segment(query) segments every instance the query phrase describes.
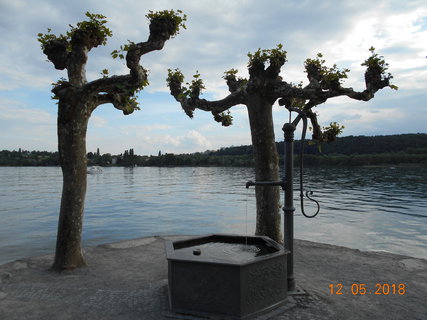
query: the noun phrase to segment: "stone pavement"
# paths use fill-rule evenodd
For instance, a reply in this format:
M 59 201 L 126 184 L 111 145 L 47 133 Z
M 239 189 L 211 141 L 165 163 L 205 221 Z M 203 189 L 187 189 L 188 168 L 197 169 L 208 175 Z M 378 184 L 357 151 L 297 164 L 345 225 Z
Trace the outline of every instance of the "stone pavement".
M 169 309 L 167 286 L 167 262 L 164 249 L 164 240 L 184 239 L 184 235 L 183 236 L 151 237 L 85 248 L 84 251 L 88 267 L 59 274 L 49 271 L 54 256 L 47 255 L 23 259 L 0 266 L 0 320 L 40 319 L 100 319 L 104 320 L 113 319 L 200 319 L 191 316 L 172 313 Z M 380 252 L 362 252 L 358 250 L 300 240 L 295 240 L 294 246 L 295 272 L 297 286 L 303 290 L 306 294 L 288 297 L 284 306 L 257 317 L 256 320 L 267 319 L 277 320 L 296 319 L 427 319 L 427 260 Z

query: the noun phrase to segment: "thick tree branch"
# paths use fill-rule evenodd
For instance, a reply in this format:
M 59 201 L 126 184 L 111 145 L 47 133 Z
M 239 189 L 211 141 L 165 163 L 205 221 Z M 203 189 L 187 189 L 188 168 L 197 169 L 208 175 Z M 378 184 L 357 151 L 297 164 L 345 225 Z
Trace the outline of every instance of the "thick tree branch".
M 306 112 L 307 117 L 310 119 L 312 126 L 313 134 L 312 136 L 313 140 L 322 141 L 323 134 L 320 126 L 317 120 L 317 117 L 315 113 L 310 109 Z
M 214 101 L 207 101 L 209 100 L 199 98 L 200 88 L 198 87 L 193 88 L 190 94 L 183 88 L 179 76 L 174 76 L 170 74 L 168 81 L 171 93 L 174 97 L 181 105 L 186 114 L 191 118 L 193 117 L 193 113 L 195 109 L 198 109 L 211 112 L 214 116 L 216 121 L 221 122 L 226 126 L 231 124 L 231 119 L 230 119 L 220 114 L 234 106 L 247 103 L 247 94 L 241 87 L 240 91 L 233 87 L 230 91 L 233 90 L 228 96 L 223 99 Z
M 65 35 L 56 36 L 51 34 L 48 28 L 48 34 L 39 34 L 39 40 L 42 45 L 43 51 L 53 63 L 58 70 L 67 69 L 69 79 L 67 86 L 56 86 L 53 91 L 57 97 L 63 96 L 69 86 L 82 88 L 83 95 L 88 99 L 95 99 L 91 105 L 97 106 L 102 102 L 111 102 L 117 108 L 128 114 L 131 106 L 137 107 L 134 95 L 148 84 L 147 77 L 147 72 L 140 64 L 141 56 L 149 52 L 162 49 L 166 41 L 178 33 L 180 27 L 186 27 L 182 22 L 186 20 L 186 16 L 180 17 L 173 11 L 163 11 L 161 12 L 151 12 L 147 16 L 150 20 L 150 34 L 147 41 L 136 44 L 132 43 L 127 50 L 126 61 L 130 71 L 129 75 L 106 77 L 87 83 L 85 67 L 87 62 L 89 51 L 93 48 L 106 43 L 107 37 L 112 35 L 111 31 L 103 25 L 106 23 L 105 16 L 86 13 L 89 21 L 78 22 L 77 27 L 71 26 L 71 30 Z M 120 103 L 125 103 L 121 108 Z
M 126 55 L 126 60 L 127 66 L 130 70 L 130 73 L 135 82 L 140 82 L 145 80 L 146 74 L 144 68 L 140 64 L 140 60 L 141 56 L 149 52 L 156 50 L 160 50 L 163 48 L 165 41 L 153 41 L 149 40 L 147 41 L 136 44 L 132 44 L 129 50 Z
M 85 93 L 89 96 L 92 95 L 92 96 L 102 92 L 113 93 L 120 91 L 122 91 L 126 89 L 135 88 L 136 85 L 129 73 L 128 75 L 115 76 L 100 78 L 96 80 L 90 82 L 85 85 L 84 88 Z
M 270 58 L 270 63 L 266 70 L 267 75 L 271 78 L 273 79 L 278 78 L 281 71 L 281 67 L 285 64 L 286 60 L 286 55 L 282 55 L 284 56 L 274 56 Z
M 197 99 L 196 105 L 198 109 L 211 112 L 215 114 L 221 113 L 229 109 L 234 106 L 242 104 L 246 104 L 246 95 L 242 92 L 235 92 L 220 100 L 213 101 L 209 101 L 204 99 Z
M 93 101 L 93 108 L 91 112 L 100 105 L 107 103 L 111 103 L 117 109 L 122 111 L 126 115 L 133 113 L 134 110 L 139 109 L 136 101 L 135 92 L 138 88 L 136 87 L 131 76 L 129 75 L 125 75 L 123 76 L 115 76 L 108 78 L 99 79 L 87 84 L 84 88 L 84 94 L 88 95 L 88 99 Z
M 329 142 L 335 140 L 336 135 L 339 134 L 341 129 L 338 126 L 329 128 L 323 132 L 317 120 L 317 116 L 311 109 L 325 102 L 330 98 L 341 96 L 347 96 L 353 99 L 364 101 L 372 99 L 377 91 L 388 85 L 388 81 L 383 81 L 381 85 L 370 86 L 370 90 L 367 89 L 361 92 L 354 91 L 352 88 L 346 88 L 339 86 L 335 89 L 323 90 L 320 88 L 319 83 L 314 77 L 308 86 L 301 88 L 295 87 L 284 82 L 277 86 L 276 92 L 281 92 L 282 95 L 279 100 L 279 104 L 288 107 L 292 107 L 292 103 L 293 99 L 309 100 L 302 107 L 311 122 L 313 130 L 312 139 L 321 142 Z
M 106 101 L 112 103 L 118 109 L 129 112 L 127 104 L 130 98 L 138 89 L 142 89 L 147 83 L 147 72 L 140 64 L 141 56 L 152 51 L 161 50 L 168 39 L 175 34 L 176 30 L 175 20 L 171 19 L 161 18 L 151 19 L 150 28 L 150 34 L 147 41 L 134 44 L 132 42 L 126 55 L 126 60 L 127 66 L 130 70 L 130 74 L 126 75 L 106 77 L 98 79 L 86 84 L 84 88 L 85 92 L 89 95 L 94 96 L 103 92 L 115 96 L 114 101 Z M 126 106 L 120 107 L 120 102 L 125 102 Z
M 60 70 L 64 70 L 67 66 L 67 61 L 68 55 L 67 51 L 68 41 L 67 41 L 63 39 L 56 39 L 49 41 L 44 47 L 43 52 L 47 57 L 54 65 L 55 69 Z
M 106 103 L 111 103 L 117 109 L 122 111 L 126 115 L 131 114 L 134 110 L 139 109 L 136 101 L 135 94 L 141 84 L 135 82 L 131 75 L 118 76 L 106 77 L 95 80 L 84 85 L 82 89 L 83 93 L 88 101 L 92 101 L 90 113 L 92 112 L 99 106 Z
M 93 100 L 94 100 L 94 104 L 95 108 L 100 105 L 109 103 L 113 103 L 114 102 L 113 95 L 111 94 L 106 93 L 102 93 L 97 95 L 96 95 Z
M 318 54 L 316 59 L 307 59 L 305 65 L 307 76 L 310 82 L 306 87 L 296 86 L 283 82 L 279 83 L 275 88 L 275 92 L 279 100 L 279 105 L 284 105 L 288 108 L 295 107 L 302 108 L 310 119 L 313 127 L 313 139 L 320 141 L 333 141 L 343 128 L 333 122 L 329 127 L 322 129 L 318 123 L 316 114 L 311 109 L 316 106 L 327 101 L 327 99 L 340 96 L 346 96 L 353 99 L 363 101 L 368 101 L 373 98 L 376 92 L 388 86 L 393 89 L 398 89 L 389 83 L 392 78 L 391 74 L 384 73 L 388 67 L 382 57 L 375 54 L 374 48 L 371 48 L 372 55 L 361 65 L 368 66 L 365 75 L 365 81 L 366 89 L 362 91 L 356 91 L 352 88 L 342 87 L 341 80 L 347 78 L 348 69 L 340 70 L 335 65 L 331 68 L 324 66 L 325 60 L 322 59 L 322 55 Z M 295 102 L 295 101 L 304 102 L 296 107 Z
M 126 55 L 126 62 L 132 76 L 136 81 L 144 81 L 145 74 L 145 70 L 139 65 L 141 56 L 155 50 L 161 50 L 167 40 L 168 40 L 176 33 L 177 23 L 174 19 L 169 18 L 156 18 L 151 20 L 149 28 L 150 28 L 150 33 L 149 37 L 147 41 L 136 44 L 131 44 L 129 50 Z
M 71 49 L 68 55 L 67 64 L 68 75 L 71 84 L 75 86 L 82 86 L 87 82 L 86 77 L 86 71 L 85 69 L 88 58 L 88 54 L 91 49 L 100 45 L 106 41 L 106 34 L 102 33 L 99 26 L 89 24 L 82 28 L 73 30 L 70 42 Z
M 320 52 L 315 59 L 307 59 L 304 64 L 308 78 L 310 82 L 305 88 L 293 88 L 284 82 L 277 87 L 277 91 L 283 91 L 281 96 L 283 104 L 290 101 L 296 95 L 298 98 L 311 100 L 309 108 L 313 107 L 315 102 L 319 101 L 323 102 L 332 97 L 346 96 L 356 100 L 367 101 L 373 98 L 377 91 L 388 86 L 393 89 L 398 89 L 389 83 L 392 78 L 391 74 L 385 74 L 388 67 L 382 56 L 378 56 L 374 51 L 375 50 L 372 46 L 369 50 L 371 55 L 362 65 L 367 67 L 365 74 L 365 83 L 366 89 L 362 91 L 356 91 L 351 88 L 347 88 L 343 87 L 341 81 L 347 78 L 347 73 L 351 70 L 347 69 L 339 70 L 335 64 L 331 69 L 324 65 L 325 61 L 322 54 Z
M 131 114 L 134 110 L 139 109 L 135 98 L 133 98 L 133 94 L 119 93 L 102 93 L 97 95 L 92 99 L 93 103 L 91 112 L 96 109 L 99 105 L 110 103 L 117 109 L 122 111 L 125 116 Z
M 236 72 L 237 74 L 237 70 L 232 69 L 231 71 L 227 72 L 226 73 L 224 77 L 225 80 L 230 92 L 233 93 L 239 90 L 242 90 L 245 85 L 246 85 L 248 81 L 245 79 L 239 78 L 237 79 L 235 75 Z
M 317 80 L 312 80 L 309 85 L 303 88 L 295 87 L 285 82 L 278 83 L 275 88 L 275 97 L 287 100 L 291 98 L 305 99 L 315 101 L 321 101 L 320 104 L 330 98 L 342 96 L 346 96 L 356 100 L 367 101 L 373 98 L 376 92 L 388 86 L 389 86 L 389 79 L 384 79 L 384 80 L 373 82 L 369 82 L 365 91 L 356 91 L 352 88 L 346 88 L 339 85 L 336 89 L 323 90 L 316 84 Z

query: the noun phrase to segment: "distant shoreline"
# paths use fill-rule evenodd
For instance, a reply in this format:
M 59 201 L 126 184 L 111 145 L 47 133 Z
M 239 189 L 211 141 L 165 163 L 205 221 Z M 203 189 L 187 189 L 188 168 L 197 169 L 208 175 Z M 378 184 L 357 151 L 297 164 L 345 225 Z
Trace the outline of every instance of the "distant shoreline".
M 362 164 L 358 165 L 329 164 L 311 165 L 304 164 L 304 167 L 311 168 L 326 168 L 331 167 L 354 168 L 403 168 L 408 167 L 419 168 L 427 167 L 427 163 L 397 163 L 399 164 L 391 163 L 383 163 L 385 164 L 366 165 Z M 208 165 L 148 165 L 134 166 L 112 165 L 102 165 L 99 167 L 106 168 L 133 168 L 160 167 L 173 168 L 184 167 L 219 167 L 217 168 L 226 167 L 250 167 L 252 166 L 238 165 L 219 165 L 212 164 Z M 60 168 L 60 165 L 1 165 L 0 163 L 0 167 L 18 168 L 43 167 L 55 167 Z M 294 167 L 298 169 L 297 162 Z M 280 163 L 280 167 L 282 167 L 282 163 Z
M 352 136 L 337 138 L 334 142 L 320 145 L 309 143 L 304 144 L 304 166 L 314 167 L 327 166 L 427 166 L 427 134 L 408 134 L 368 137 L 369 136 Z M 135 154 L 134 149 L 129 149 L 118 155 L 113 155 L 109 153 L 101 154 L 99 148 L 94 152 L 88 152 L 87 156 L 88 166 L 119 166 L 124 167 L 143 166 L 179 166 L 254 167 L 252 145 L 233 146 L 216 150 L 209 150 L 187 154 L 164 153 L 160 150 L 157 156 L 139 155 Z M 10 151 L 6 150 L 0 151 L 0 166 L 59 166 L 59 152 L 35 151 L 29 151 L 18 149 L 18 151 Z M 275 142 L 281 163 L 283 163 L 284 142 Z M 294 147 L 296 164 L 298 163 L 301 141 L 295 140 Z

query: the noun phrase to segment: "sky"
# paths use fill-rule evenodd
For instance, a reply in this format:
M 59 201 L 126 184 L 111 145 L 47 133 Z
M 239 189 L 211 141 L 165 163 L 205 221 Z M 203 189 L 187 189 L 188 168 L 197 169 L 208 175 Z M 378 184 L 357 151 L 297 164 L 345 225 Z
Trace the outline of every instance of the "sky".
M 188 153 L 251 144 L 250 132 L 246 107 L 241 105 L 230 109 L 235 123 L 227 128 L 214 121 L 210 113 L 197 110 L 193 119 L 188 118 L 169 92 L 166 82 L 168 68 L 181 68 L 188 82 L 197 70 L 207 86 L 201 97 L 211 100 L 222 99 L 229 93 L 222 74 L 232 68 L 240 70 L 238 75 L 247 79 L 247 53 L 262 49 L 271 49 L 282 43 L 287 53 L 287 62 L 282 68 L 281 77 L 288 82 L 308 84 L 303 65 L 306 58 L 313 58 L 321 51 L 328 65 L 352 69 L 343 85 L 359 91 L 364 90 L 364 68 L 360 65 L 370 55 L 369 48 L 373 45 L 389 64 L 389 70 L 394 76 L 393 83 L 399 87 L 398 91 L 386 88 L 378 92 L 373 100 L 364 102 L 342 97 L 331 99 L 315 108 L 324 127 L 335 121 L 346 127 L 342 136 L 355 135 L 379 135 L 413 133 L 427 133 L 427 2 L 423 0 L 364 0 L 353 1 L 331 0 L 263 0 L 158 0 L 133 1 L 127 0 L 77 0 L 69 1 L 47 0 L 0 0 L 0 150 L 36 150 L 57 151 L 56 119 L 57 109 L 56 101 L 51 99 L 51 84 L 66 75 L 65 71 L 56 70 L 43 54 L 36 36 L 50 27 L 55 34 L 65 33 L 71 24 L 84 20 L 86 11 L 105 15 L 113 35 L 105 47 L 94 48 L 90 53 L 87 68 L 88 82 L 97 79 L 104 68 L 117 75 L 129 73 L 123 61 L 111 58 L 110 53 L 129 41 L 140 42 L 148 39 L 148 21 L 145 15 L 150 11 L 181 9 L 188 17 L 185 30 L 166 43 L 163 49 L 143 56 L 141 60 L 143 67 L 150 70 L 149 84 L 139 96 L 141 110 L 125 116 L 110 104 L 102 105 L 95 110 L 90 120 L 87 135 L 87 150 L 94 152 L 98 147 L 101 153 L 119 154 L 131 148 L 139 155 L 156 155 L 160 151 L 164 153 Z M 282 127 L 290 114 L 276 103 L 273 107 L 276 141 L 283 141 Z

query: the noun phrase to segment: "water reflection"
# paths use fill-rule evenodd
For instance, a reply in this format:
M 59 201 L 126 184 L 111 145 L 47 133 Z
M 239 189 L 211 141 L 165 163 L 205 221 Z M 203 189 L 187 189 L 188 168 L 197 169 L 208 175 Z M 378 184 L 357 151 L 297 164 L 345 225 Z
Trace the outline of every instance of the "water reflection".
M 312 168 L 306 173 L 318 179 L 311 179 L 314 190 L 318 190 L 317 197 L 321 203 L 322 211 L 314 226 L 307 226 L 311 221 L 306 221 L 301 217 L 296 219 L 296 237 L 325 242 L 366 250 L 381 250 L 421 257 L 427 257 L 427 248 L 424 236 L 427 232 L 426 222 L 427 214 L 425 196 L 427 189 L 425 182 L 427 175 L 424 169 L 414 168 L 354 168 L 350 169 L 340 168 L 331 170 L 330 174 L 326 174 L 326 169 L 317 170 Z M 321 184 L 327 184 L 326 188 Z

